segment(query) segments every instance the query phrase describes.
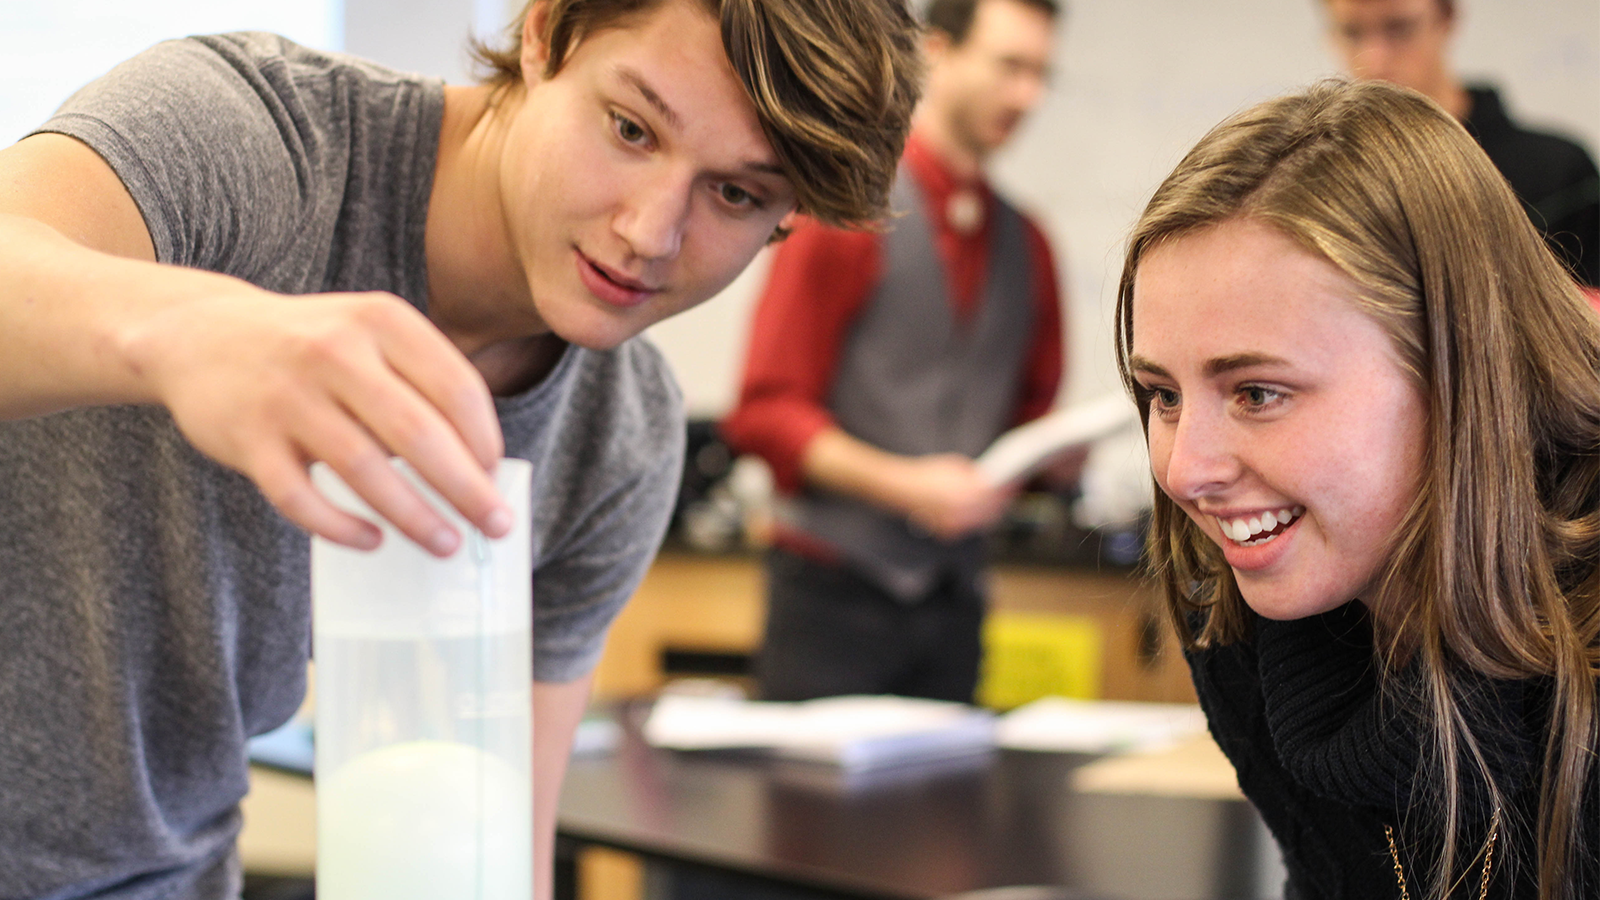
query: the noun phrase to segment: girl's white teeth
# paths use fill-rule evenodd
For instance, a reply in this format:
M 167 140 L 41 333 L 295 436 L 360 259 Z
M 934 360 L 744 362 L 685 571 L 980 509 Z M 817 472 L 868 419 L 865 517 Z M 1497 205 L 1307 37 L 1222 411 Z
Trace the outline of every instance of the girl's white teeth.
M 1304 513 L 1304 506 L 1297 506 L 1266 512 L 1254 517 L 1228 520 L 1218 519 L 1219 526 L 1227 537 L 1239 543 L 1249 542 L 1254 538 L 1288 524 Z M 1272 539 L 1275 535 L 1269 534 L 1262 541 Z

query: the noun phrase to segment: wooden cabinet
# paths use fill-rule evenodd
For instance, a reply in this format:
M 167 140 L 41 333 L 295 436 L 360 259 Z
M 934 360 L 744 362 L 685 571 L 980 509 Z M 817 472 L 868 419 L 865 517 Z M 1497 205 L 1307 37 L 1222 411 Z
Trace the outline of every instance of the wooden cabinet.
M 666 677 L 662 660 L 669 651 L 718 654 L 752 654 L 759 645 L 764 615 L 763 571 L 758 557 L 751 555 L 703 555 L 668 551 L 659 556 L 633 599 L 615 621 L 596 675 L 596 697 L 611 698 L 645 695 L 660 689 Z M 1100 680 L 1103 698 L 1181 702 L 1194 700 L 1193 689 L 1173 635 L 1157 613 L 1155 588 L 1135 575 L 1044 566 L 1000 565 L 992 570 L 992 608 L 997 612 L 1046 613 L 1092 618 L 1102 638 Z
M 665 681 L 663 654 L 672 649 L 726 653 L 750 653 L 759 643 L 764 620 L 762 571 L 758 559 L 751 557 L 698 555 L 664 552 L 655 560 L 637 592 L 612 624 L 602 657 L 596 669 L 594 692 L 597 699 L 613 699 L 654 694 Z

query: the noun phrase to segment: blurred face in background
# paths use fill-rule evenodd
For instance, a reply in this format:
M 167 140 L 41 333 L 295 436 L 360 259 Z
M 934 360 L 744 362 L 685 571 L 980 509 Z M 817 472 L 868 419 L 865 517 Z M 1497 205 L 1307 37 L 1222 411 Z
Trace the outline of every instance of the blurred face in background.
M 1448 67 L 1447 53 L 1455 22 L 1451 0 L 1325 0 L 1332 44 L 1350 75 L 1363 80 L 1382 80 L 1414 89 L 1437 100 L 1444 96 L 1453 79 Z
M 983 0 L 977 6 L 970 29 L 962 43 L 952 45 L 947 34 L 934 30 L 927 40 L 929 71 L 923 111 L 941 120 L 942 129 L 965 150 L 982 159 L 1005 143 L 1041 98 L 1047 86 L 1054 44 L 1055 20 L 1043 10 L 1017 0 Z

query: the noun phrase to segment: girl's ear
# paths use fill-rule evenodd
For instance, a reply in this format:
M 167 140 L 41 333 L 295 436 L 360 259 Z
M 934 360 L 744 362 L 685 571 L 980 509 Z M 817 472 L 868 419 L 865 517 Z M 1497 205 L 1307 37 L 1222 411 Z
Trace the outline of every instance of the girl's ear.
M 524 84 L 531 85 L 543 79 L 550 56 L 549 49 L 544 40 L 550 9 L 549 0 L 539 0 L 529 5 L 527 16 L 523 23 L 520 50 L 520 57 Z

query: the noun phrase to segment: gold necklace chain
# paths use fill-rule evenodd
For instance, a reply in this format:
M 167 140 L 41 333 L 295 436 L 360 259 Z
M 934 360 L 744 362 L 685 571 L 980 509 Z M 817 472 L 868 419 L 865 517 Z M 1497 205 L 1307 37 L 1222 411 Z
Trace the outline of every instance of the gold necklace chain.
M 1490 832 L 1485 853 L 1485 858 L 1480 881 L 1479 900 L 1486 900 L 1489 888 L 1491 871 L 1500 818 L 1499 808 L 1493 811 Z M 1404 869 L 1399 857 L 1391 826 L 1385 824 L 1384 829 L 1400 893 L 1400 900 L 1410 900 Z

